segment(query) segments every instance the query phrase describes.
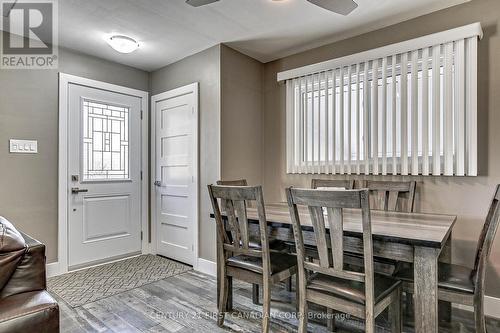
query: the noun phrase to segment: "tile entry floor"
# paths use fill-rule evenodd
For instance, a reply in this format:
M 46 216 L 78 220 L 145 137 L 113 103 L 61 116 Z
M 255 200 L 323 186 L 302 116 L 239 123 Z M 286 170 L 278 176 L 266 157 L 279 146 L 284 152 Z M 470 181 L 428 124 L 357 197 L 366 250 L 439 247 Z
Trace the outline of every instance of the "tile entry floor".
M 216 324 L 216 278 L 193 271 L 190 271 L 78 307 L 72 308 L 59 298 L 61 313 L 61 332 L 75 333 L 92 332 L 174 332 L 182 333 L 193 332 L 207 333 L 212 332 L 260 332 L 261 328 L 259 315 L 262 307 L 251 302 L 251 285 L 235 281 L 233 289 L 234 301 L 234 311 L 226 316 L 225 327 L 219 328 Z M 295 332 L 297 321 L 293 315 L 295 307 L 295 292 L 289 293 L 282 287 L 277 286 L 273 289 L 271 314 L 272 318 L 271 332 Z M 474 332 L 472 313 L 454 309 L 453 313 L 452 324 L 441 328 L 440 331 L 457 333 Z M 361 323 L 354 318 L 341 318 L 337 323 L 337 332 L 363 332 Z M 309 332 L 327 332 L 323 318 L 318 318 L 309 322 Z M 500 333 L 500 321 L 488 319 L 488 333 Z M 380 332 L 388 332 L 385 328 L 387 321 L 382 317 L 378 322 Z M 412 327 L 405 327 L 405 332 L 413 332 Z M 316 317 L 321 317 L 322 311 L 315 311 Z

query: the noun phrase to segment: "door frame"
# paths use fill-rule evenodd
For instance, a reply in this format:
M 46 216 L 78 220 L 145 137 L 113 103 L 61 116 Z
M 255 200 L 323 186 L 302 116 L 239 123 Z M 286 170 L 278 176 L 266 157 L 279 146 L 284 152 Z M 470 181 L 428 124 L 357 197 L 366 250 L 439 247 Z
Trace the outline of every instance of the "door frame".
M 59 72 L 59 135 L 58 164 L 58 262 L 47 265 L 47 276 L 59 275 L 68 272 L 68 258 L 69 254 L 68 233 L 68 211 L 69 207 L 68 166 L 68 138 L 69 116 L 69 86 L 72 84 L 114 92 L 140 98 L 141 102 L 141 186 L 141 228 L 142 232 L 141 251 L 143 254 L 152 252 L 151 250 L 148 238 L 149 232 L 149 193 L 148 182 L 149 176 L 148 157 L 149 121 L 148 92 L 104 82 Z
M 151 181 L 151 253 L 157 254 L 157 231 L 156 196 L 156 188 L 153 183 L 156 179 L 156 102 L 173 97 L 190 93 L 194 94 L 196 99 L 194 107 L 194 113 L 195 129 L 193 139 L 195 145 L 195 149 L 193 165 L 194 171 L 194 181 L 196 189 L 195 202 L 195 219 L 193 227 L 193 244 L 194 260 L 193 267 L 196 271 L 198 265 L 199 251 L 199 225 L 200 221 L 199 214 L 199 197 L 200 193 L 199 182 L 199 98 L 199 82 L 196 82 L 155 95 L 151 96 L 151 143 L 150 147 L 151 163 L 150 167 Z

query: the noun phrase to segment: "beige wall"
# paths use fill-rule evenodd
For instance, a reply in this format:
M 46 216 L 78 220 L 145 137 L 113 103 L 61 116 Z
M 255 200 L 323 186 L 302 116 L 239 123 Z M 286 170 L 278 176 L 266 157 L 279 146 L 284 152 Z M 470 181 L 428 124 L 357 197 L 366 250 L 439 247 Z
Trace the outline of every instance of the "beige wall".
M 57 261 L 57 226 L 58 142 L 58 70 L 8 70 L 0 69 L 0 214 L 15 224 L 18 228 L 43 242 L 47 245 L 47 262 Z M 60 49 L 60 62 L 59 71 L 111 83 L 148 91 L 148 73 L 125 66 L 62 49 Z M 33 139 L 38 140 L 39 154 L 33 155 L 8 154 L 8 142 L 9 138 Z
M 278 60 L 264 65 L 225 46 L 216 46 L 149 74 L 129 67 L 65 50 L 60 50 L 60 71 L 152 92 L 156 94 L 194 82 L 200 82 L 200 225 L 199 256 L 208 260 L 215 260 L 215 225 L 208 217 L 211 210 L 205 186 L 221 178 L 246 178 L 252 183 L 263 183 L 267 201 L 285 200 L 283 190 L 288 185 L 308 186 L 311 177 L 285 174 L 285 90 L 276 81 L 276 72 L 346 55 L 478 21 L 482 23 L 486 37 L 479 43 L 479 156 L 481 176 L 472 178 L 458 177 L 412 177 L 419 181 L 417 211 L 457 214 L 458 219 L 454 234 L 454 261 L 471 265 L 479 231 L 482 226 L 494 185 L 500 182 L 500 157 L 496 147 L 500 142 L 500 133 L 497 129 L 500 119 L 496 108 L 500 103 L 500 63 L 496 59 L 500 54 L 500 38 L 498 34 L 500 15 L 500 0 L 474 0 L 469 3 L 451 8 L 366 34 Z M 57 260 L 57 204 L 58 72 L 47 70 L 0 70 L 0 143 L 0 196 L 0 213 L 15 223 L 19 228 L 46 243 L 49 263 Z M 39 140 L 39 154 L 23 156 L 8 154 L 8 138 L 30 138 Z M 500 296 L 500 264 L 500 246 L 494 246 L 488 277 L 488 294 Z M 408 177 L 376 177 L 394 179 Z
M 483 27 L 485 37 L 479 44 L 478 94 L 479 158 L 480 177 L 411 177 L 418 181 L 417 210 L 423 212 L 446 213 L 458 215 L 457 223 L 453 233 L 454 243 L 453 260 L 458 263 L 472 265 L 479 232 L 482 226 L 495 185 L 500 182 L 500 156 L 499 152 L 500 140 L 500 113 L 498 109 L 500 105 L 500 45 L 499 29 L 500 17 L 500 0 L 474 0 L 469 3 L 453 7 L 373 32 L 284 58 L 265 65 L 264 94 L 264 140 L 265 148 L 263 161 L 265 194 L 267 201 L 285 200 L 284 188 L 291 185 L 309 186 L 311 176 L 287 175 L 285 171 L 285 88 L 276 82 L 276 72 L 338 57 L 444 30 L 479 21 Z M 500 297 L 500 236 L 498 234 L 491 257 L 491 263 L 488 273 L 488 295 Z M 410 177 L 371 177 L 379 179 L 410 179 Z
M 222 95 L 221 112 L 221 178 L 227 180 L 246 178 L 250 184 L 262 184 L 263 180 L 262 171 L 263 135 L 262 125 L 263 107 L 262 83 L 263 77 L 263 64 L 226 46 L 221 45 L 221 91 Z
M 207 185 L 214 183 L 219 179 L 247 178 L 250 184 L 261 184 L 263 179 L 261 158 L 263 150 L 262 113 L 263 109 L 262 96 L 263 64 L 224 45 L 218 45 L 191 56 L 151 73 L 150 87 L 153 95 L 195 82 L 200 82 L 200 181 L 199 192 L 200 198 L 199 257 L 215 262 L 215 222 L 208 217 L 212 210 L 207 191 Z
M 207 217 L 211 210 L 206 190 L 206 185 L 220 179 L 220 46 L 216 46 L 151 73 L 66 50 L 60 48 L 60 63 L 59 70 L 0 70 L 0 142 L 4 142 L 0 154 L 0 214 L 10 220 L 21 230 L 46 243 L 48 263 L 57 261 L 57 227 L 58 137 L 58 71 L 147 91 L 156 94 L 195 82 L 200 82 L 200 253 L 200 257 L 209 260 L 215 260 L 215 228 L 212 221 Z M 8 153 L 8 142 L 10 138 L 36 139 L 39 143 L 39 155 L 18 155 Z M 250 175 L 249 179 L 257 180 L 260 175 L 260 171 Z
M 150 85 L 152 96 L 163 92 L 196 82 L 200 83 L 199 134 L 199 148 L 200 152 L 199 159 L 199 177 L 200 181 L 199 188 L 199 211 L 200 217 L 199 224 L 199 256 L 204 259 L 215 261 L 216 252 L 215 243 L 215 222 L 208 217 L 212 210 L 207 191 L 207 185 L 216 182 L 220 176 L 220 72 L 220 46 L 215 46 L 206 50 L 174 63 L 152 73 Z

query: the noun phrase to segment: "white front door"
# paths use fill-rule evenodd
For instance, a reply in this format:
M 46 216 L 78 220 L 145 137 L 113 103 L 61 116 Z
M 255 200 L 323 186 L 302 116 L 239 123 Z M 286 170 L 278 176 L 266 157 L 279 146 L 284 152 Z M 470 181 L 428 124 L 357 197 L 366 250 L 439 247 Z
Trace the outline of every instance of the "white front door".
M 198 129 L 198 84 L 194 84 L 152 97 L 152 108 L 155 119 L 155 152 L 156 168 L 155 173 L 156 227 L 157 253 L 165 256 L 194 266 L 196 232 L 198 196 L 197 186 L 198 141 L 197 137 Z
M 92 264 L 140 253 L 141 249 L 141 98 L 75 84 L 70 84 L 68 91 L 69 123 L 68 132 L 68 191 L 69 195 L 68 230 L 68 262 L 69 270 Z

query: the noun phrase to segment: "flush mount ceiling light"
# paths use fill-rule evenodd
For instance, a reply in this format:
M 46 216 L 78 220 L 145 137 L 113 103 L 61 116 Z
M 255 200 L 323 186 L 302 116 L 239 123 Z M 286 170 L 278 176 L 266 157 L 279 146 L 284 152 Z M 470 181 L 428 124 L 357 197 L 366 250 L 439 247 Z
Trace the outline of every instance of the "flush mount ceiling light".
M 330 11 L 343 15 L 347 15 L 351 13 L 355 9 L 359 6 L 355 1 L 351 0 L 306 0 L 315 5 L 323 8 Z M 206 5 L 220 1 L 221 0 L 186 0 L 186 3 L 194 7 L 198 7 Z M 277 2 L 284 0 L 271 0 Z
M 137 41 L 129 37 L 121 35 L 115 35 L 110 37 L 106 40 L 109 45 L 115 50 L 118 52 L 126 54 L 131 53 L 138 49 L 139 45 Z

